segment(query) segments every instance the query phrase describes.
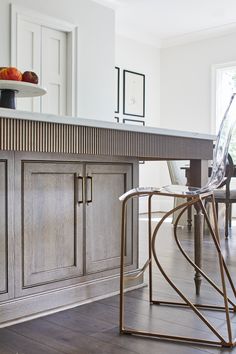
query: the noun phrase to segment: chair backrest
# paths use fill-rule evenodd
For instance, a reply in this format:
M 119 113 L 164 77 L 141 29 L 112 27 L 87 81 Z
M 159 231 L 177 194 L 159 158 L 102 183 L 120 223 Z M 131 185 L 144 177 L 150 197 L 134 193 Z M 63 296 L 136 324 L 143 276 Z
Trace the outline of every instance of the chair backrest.
M 201 192 L 206 191 L 212 190 L 220 186 L 225 176 L 226 167 L 227 161 L 228 151 L 233 129 L 236 121 L 236 107 L 235 92 L 231 97 L 230 101 L 223 118 L 220 127 L 217 137 L 213 154 L 213 160 L 212 173 L 210 178 L 207 184 L 202 189 L 201 187 Z
M 179 163 L 179 161 L 172 160 L 168 160 L 167 163 L 169 174 L 170 175 L 171 183 L 177 185 L 184 185 L 186 182 L 186 178 L 184 178 L 184 171 L 181 171 Z M 183 161 L 181 161 L 181 166 L 183 163 Z

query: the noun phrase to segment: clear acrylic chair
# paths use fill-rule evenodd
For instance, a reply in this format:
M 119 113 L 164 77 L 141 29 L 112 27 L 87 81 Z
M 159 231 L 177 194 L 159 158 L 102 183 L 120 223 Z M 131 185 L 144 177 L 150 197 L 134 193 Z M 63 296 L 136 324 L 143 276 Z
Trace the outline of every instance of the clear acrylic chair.
M 225 173 L 229 143 L 231 138 L 233 127 L 236 120 L 236 103 L 235 94 L 233 94 L 222 121 L 217 138 L 213 155 L 213 162 L 212 173 L 210 178 L 205 186 L 200 188 L 176 185 L 165 186 L 161 188 L 149 187 L 141 187 L 135 188 L 127 192 L 120 197 L 122 205 L 121 256 L 120 279 L 120 333 L 140 335 L 162 339 L 189 342 L 227 347 L 233 347 L 236 343 L 232 333 L 232 326 L 230 312 L 236 312 L 235 298 L 236 292 L 231 276 L 221 251 L 220 238 L 218 228 L 216 211 L 213 191 L 221 184 L 225 177 Z M 196 315 L 197 319 L 205 324 L 213 335 L 213 340 L 209 337 L 205 339 L 182 335 L 178 336 L 167 333 L 153 331 L 149 329 L 145 330 L 138 328 L 130 328 L 125 325 L 124 296 L 125 285 L 132 279 L 132 275 L 125 275 L 125 268 L 126 232 L 126 213 L 128 201 L 135 197 L 141 197 L 148 196 L 148 242 L 149 246 L 148 255 L 148 259 L 140 271 L 139 275 L 143 275 L 144 271 L 149 267 L 149 297 L 150 305 L 169 305 L 192 310 Z M 181 211 L 174 225 L 174 237 L 177 245 L 181 253 L 194 270 L 199 272 L 202 276 L 215 290 L 223 300 L 223 306 L 211 305 L 206 305 L 193 303 L 165 272 L 157 255 L 156 248 L 158 232 L 165 219 L 174 213 L 177 209 Z M 204 216 L 209 229 L 212 240 L 212 244 L 217 253 L 217 261 L 219 264 L 219 275 L 221 283 L 221 288 L 190 258 L 184 250 L 177 236 L 177 224 L 182 214 L 189 206 L 193 206 L 202 210 Z M 164 301 L 153 298 L 153 287 L 152 272 L 153 258 L 162 276 L 182 300 L 182 302 Z M 154 196 L 168 196 L 182 198 L 183 203 L 165 214 L 152 231 L 151 218 L 151 201 Z M 225 321 L 227 329 L 227 337 L 209 321 L 201 311 L 208 309 L 212 311 L 223 311 L 225 314 Z M 209 218 L 203 202 L 206 198 L 211 199 L 213 208 L 213 225 Z M 227 291 L 226 280 L 229 283 L 234 299 L 229 298 Z M 171 323 L 169 326 L 171 332 Z
M 216 204 L 217 215 L 218 213 L 218 204 L 224 204 L 225 206 L 225 221 L 224 225 L 225 237 L 227 238 L 229 234 L 229 228 L 231 228 L 232 210 L 232 204 L 236 202 L 236 189 L 231 188 L 231 179 L 234 175 L 234 164 L 232 158 L 230 154 L 228 154 L 228 165 L 226 179 L 224 183 L 224 188 L 219 188 L 214 191 L 214 195 Z

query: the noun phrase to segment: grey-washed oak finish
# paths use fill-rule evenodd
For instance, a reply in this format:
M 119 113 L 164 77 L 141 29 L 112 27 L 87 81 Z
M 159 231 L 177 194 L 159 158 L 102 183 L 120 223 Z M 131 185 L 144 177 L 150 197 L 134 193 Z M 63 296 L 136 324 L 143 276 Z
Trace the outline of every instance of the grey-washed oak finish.
M 22 162 L 22 181 L 24 186 L 22 189 L 22 213 L 23 217 L 22 221 L 23 225 L 22 231 L 23 283 L 23 287 L 30 287 L 49 282 L 53 282 L 72 277 L 83 276 L 83 210 L 77 201 L 77 194 L 78 176 L 82 174 L 82 165 L 77 163 L 55 162 Z
M 192 159 L 208 160 L 212 158 L 212 143 L 213 137 L 202 138 L 201 135 L 186 136 L 185 134 L 179 134 L 173 135 L 173 131 L 166 131 L 164 134 L 158 131 L 155 133 L 145 132 L 145 127 L 140 131 L 125 130 L 117 129 L 100 128 L 98 123 L 98 127 L 90 126 L 63 124 L 59 122 L 54 123 L 45 121 L 40 121 L 6 118 L 0 116 L 0 150 L 7 150 L 37 152 L 64 153 L 111 156 L 121 156 L 137 158 L 141 160 Z
M 86 204 L 86 273 L 95 273 L 104 270 L 118 268 L 120 264 L 120 231 L 121 209 L 121 204 L 119 201 L 119 196 L 132 187 L 132 165 L 127 165 L 88 164 L 86 167 L 86 175 L 92 177 L 92 202 Z M 129 213 L 129 223 L 127 226 L 128 231 L 127 244 L 127 264 L 132 264 L 133 260 L 132 253 L 131 222 L 131 207 Z M 91 197 L 91 190 L 88 190 L 87 197 Z M 89 189 L 91 188 L 89 183 Z
M 4 324 L 16 319 L 24 319 L 28 316 L 90 300 L 118 291 L 119 287 L 117 240 L 119 221 L 119 211 L 117 197 L 120 192 L 138 185 L 138 160 L 191 159 L 191 172 L 198 170 L 203 172 L 203 166 L 212 156 L 212 139 L 196 136 L 177 135 L 152 131 L 138 131 L 124 130 L 114 127 L 110 128 L 42 121 L 8 118 L 3 115 L 0 119 L 0 159 L 1 193 L 0 210 L 4 217 L 0 224 L 1 267 L 0 286 L 0 310 L 0 323 Z M 132 224 L 127 226 L 131 233 L 127 240 L 127 262 L 130 272 L 136 273 L 138 251 L 137 204 L 134 203 L 130 210 Z M 87 193 L 89 198 L 89 187 L 86 178 L 89 171 L 93 176 L 93 196 L 94 204 L 84 202 L 78 206 L 75 199 L 81 200 L 81 180 L 77 184 L 77 174 L 82 174 L 83 181 L 87 186 Z M 104 194 L 102 180 L 106 181 L 110 189 L 109 193 L 104 192 L 108 203 L 103 202 Z M 104 212 L 108 213 L 111 224 L 104 226 Z M 202 176 L 196 176 L 196 186 L 202 183 Z M 101 175 L 102 167 L 106 173 Z M 111 247 L 106 246 L 109 240 Z M 138 285 L 138 281 L 131 285 Z M 130 167 L 132 171 L 130 180 Z M 91 222 L 95 218 L 96 223 Z
M 103 157 L 102 159 L 91 156 L 52 154 L 0 152 L 0 203 L 2 215 L 1 224 L 1 288 L 0 301 L 11 297 L 11 301 L 0 302 L 0 325 L 16 319 L 20 319 L 38 313 L 89 300 L 119 291 L 119 221 L 120 204 L 117 197 L 127 189 L 138 183 L 138 162 L 126 158 L 120 159 Z M 133 214 L 133 219 L 128 228 L 127 247 L 127 259 L 130 271 L 135 273 L 138 267 L 137 262 L 137 204 L 129 209 Z M 103 265 L 95 271 L 90 269 L 90 256 L 96 254 L 94 260 Z M 90 196 L 90 181 L 86 178 L 89 173 L 93 176 L 93 195 L 91 203 L 85 203 Z M 101 222 L 108 212 L 110 222 L 106 227 Z M 104 204 L 104 196 L 108 199 L 107 187 L 112 188 L 110 200 Z M 116 229 L 112 236 L 113 218 L 117 218 Z M 93 221 L 89 212 L 91 206 L 95 217 Z M 100 232 L 97 239 L 96 230 Z M 137 281 L 131 285 L 138 285 Z M 89 221 L 90 227 L 86 228 Z
M 0 224 L 0 301 L 13 297 L 13 153 L 2 153 L 0 157 Z

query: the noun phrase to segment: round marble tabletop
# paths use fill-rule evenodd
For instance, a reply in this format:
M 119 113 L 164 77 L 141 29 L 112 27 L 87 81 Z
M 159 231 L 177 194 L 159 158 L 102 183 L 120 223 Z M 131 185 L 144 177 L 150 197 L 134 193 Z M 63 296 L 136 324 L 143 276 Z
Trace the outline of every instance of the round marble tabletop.
M 0 91 L 5 90 L 10 90 L 15 91 L 15 95 L 18 97 L 32 97 L 41 96 L 47 93 L 46 89 L 36 84 L 21 81 L 5 80 L 0 80 Z

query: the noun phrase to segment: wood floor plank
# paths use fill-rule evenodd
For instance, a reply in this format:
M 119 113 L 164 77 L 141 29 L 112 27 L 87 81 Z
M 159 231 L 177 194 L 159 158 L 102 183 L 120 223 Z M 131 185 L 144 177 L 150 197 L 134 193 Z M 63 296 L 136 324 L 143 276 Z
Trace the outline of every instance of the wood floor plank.
M 49 346 L 45 345 L 45 343 L 40 343 L 36 340 L 33 340 L 28 337 L 23 336 L 7 328 L 8 329 L 0 329 L 0 343 L 1 351 L 4 345 L 7 349 L 6 353 L 3 351 L 4 354 L 13 353 L 16 354 L 51 354 L 62 354 L 63 352 L 59 350 L 54 349 Z
M 164 341 L 154 339 L 135 336 L 125 335 L 119 335 L 115 328 L 111 330 L 100 333 L 100 335 L 93 335 L 109 342 L 113 342 L 114 344 L 118 343 L 128 350 L 130 349 L 134 350 L 137 354 L 146 354 L 144 353 L 153 354 L 161 353 L 166 354 L 206 354 L 206 351 L 204 349 L 196 348 L 189 344 L 177 343 L 172 342 L 172 343 Z
M 112 354 L 110 353 L 119 354 L 136 354 L 131 350 L 127 350 L 118 344 L 109 343 L 98 338 L 90 337 L 72 329 L 68 329 L 63 326 L 63 323 L 56 324 L 50 321 L 47 321 L 43 318 L 13 326 L 10 329 L 12 333 L 16 333 L 24 338 L 29 339 L 38 343 L 45 343 L 48 347 L 53 348 L 56 352 L 60 350 L 60 353 L 69 354 Z M 74 311 L 75 317 L 79 314 Z M 117 327 L 115 331 L 118 331 Z
M 170 342 L 134 336 L 119 335 L 118 323 L 119 309 L 119 296 L 114 296 L 96 302 L 31 321 L 26 322 L 0 330 L 0 354 L 132 354 L 230 354 L 236 354 L 236 348 L 229 349 Z M 195 318 L 189 310 L 163 306 L 149 306 L 148 287 L 126 293 L 126 319 L 128 324 L 146 329 L 150 328 L 176 335 L 186 335 L 211 339 L 216 339 L 204 325 Z M 220 303 L 221 301 L 207 283 L 203 280 L 200 298 L 195 295 L 192 267 L 184 260 L 173 241 L 172 228 L 170 224 L 165 224 L 158 241 L 160 259 L 168 273 L 175 278 L 176 282 L 193 302 L 206 303 Z M 231 236 L 227 242 L 222 236 L 222 244 L 227 262 L 232 271 L 233 278 L 236 283 L 236 228 L 234 228 Z M 175 293 L 163 279 L 155 268 L 154 273 L 154 295 L 165 300 L 179 300 Z M 219 280 L 219 276 L 215 276 L 216 266 L 212 265 L 216 259 L 216 253 L 212 246 L 209 235 L 204 236 L 204 251 L 203 260 L 204 268 L 208 269 L 213 279 Z M 216 327 L 226 334 L 225 322 L 222 312 L 202 311 Z M 185 250 L 193 257 L 193 236 L 185 229 L 180 229 L 179 232 L 181 241 Z M 141 222 L 140 250 L 141 248 L 140 261 L 144 261 L 147 254 L 147 238 L 144 232 L 147 228 L 147 222 Z M 231 314 L 234 326 L 236 328 L 236 315 Z
M 103 319 L 98 319 L 91 315 L 87 315 L 81 314 L 72 309 L 72 310 L 63 311 L 47 317 L 46 320 L 52 323 L 58 324 L 62 324 L 65 328 L 74 330 L 87 335 L 99 332 L 110 329 L 118 325 L 116 324 L 108 322 Z
M 118 326 L 119 318 L 119 308 L 117 307 L 106 305 L 102 303 L 96 302 L 81 306 L 77 307 L 73 310 L 76 311 L 79 315 L 79 316 L 83 315 L 91 318 L 91 317 L 97 320 L 101 320 L 116 326 Z

